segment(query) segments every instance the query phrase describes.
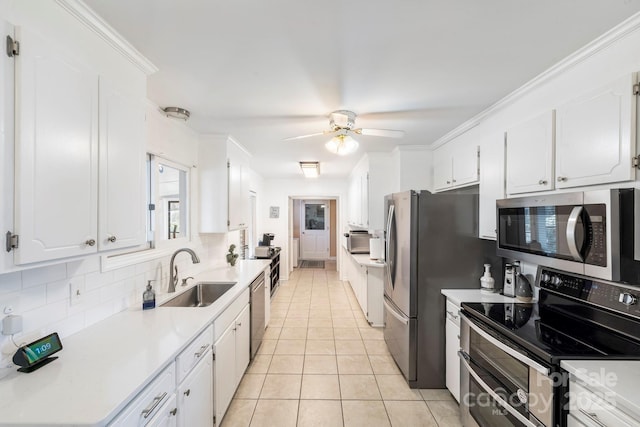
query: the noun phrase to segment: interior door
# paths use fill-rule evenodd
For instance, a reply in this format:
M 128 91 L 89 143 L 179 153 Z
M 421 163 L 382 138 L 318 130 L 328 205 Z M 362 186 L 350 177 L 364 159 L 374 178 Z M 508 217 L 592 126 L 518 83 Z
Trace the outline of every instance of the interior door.
M 324 260 L 329 258 L 329 239 L 330 235 L 329 210 L 329 200 L 318 200 L 316 201 L 302 201 L 301 206 L 300 241 L 300 258 L 309 260 L 314 259 L 319 259 Z

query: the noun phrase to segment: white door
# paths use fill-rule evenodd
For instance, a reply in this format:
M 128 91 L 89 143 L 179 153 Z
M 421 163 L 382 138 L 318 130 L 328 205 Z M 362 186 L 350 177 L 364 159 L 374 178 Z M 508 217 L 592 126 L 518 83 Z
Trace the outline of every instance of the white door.
M 16 232 L 19 236 L 19 247 L 15 253 L 15 264 L 22 264 L 93 253 L 97 251 L 98 110 L 98 75 L 84 64 L 74 58 L 70 52 L 56 47 L 32 32 L 19 28 L 16 32 L 22 48 L 16 59 L 16 122 L 15 149 L 16 165 L 15 218 Z
M 207 351 L 201 360 L 178 388 L 178 424 L 180 427 L 201 426 L 211 425 L 213 418 L 213 390 L 212 386 L 213 370 L 212 368 L 213 360 L 211 352 Z
M 316 259 L 324 260 L 329 258 L 329 200 L 318 200 L 316 201 L 303 201 L 301 204 L 301 211 L 300 250 L 301 253 L 300 258 L 309 260 Z

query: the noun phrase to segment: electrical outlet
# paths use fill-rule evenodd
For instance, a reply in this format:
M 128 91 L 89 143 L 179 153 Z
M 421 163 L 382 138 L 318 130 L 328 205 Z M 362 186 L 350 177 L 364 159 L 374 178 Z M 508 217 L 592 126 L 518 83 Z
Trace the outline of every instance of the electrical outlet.
M 79 278 L 74 278 L 69 281 L 70 289 L 70 305 L 76 305 L 82 303 L 85 291 L 84 281 Z

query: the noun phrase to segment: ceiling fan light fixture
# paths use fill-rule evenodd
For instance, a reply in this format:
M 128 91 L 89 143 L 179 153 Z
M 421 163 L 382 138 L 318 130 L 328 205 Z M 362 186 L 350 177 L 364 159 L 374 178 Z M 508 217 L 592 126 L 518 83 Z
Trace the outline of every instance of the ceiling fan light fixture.
M 179 107 L 166 107 L 161 109 L 165 114 L 168 117 L 184 120 L 185 122 L 189 119 L 190 115 L 189 111 L 183 108 Z
M 300 167 L 305 178 L 318 178 L 320 174 L 319 167 L 319 162 L 308 162 L 304 161 L 306 162 L 299 162 L 300 166 Z
M 329 141 L 325 145 L 326 149 L 331 152 L 338 155 L 347 155 L 352 153 L 356 151 L 359 147 L 359 143 L 349 135 L 341 134 L 334 137 Z

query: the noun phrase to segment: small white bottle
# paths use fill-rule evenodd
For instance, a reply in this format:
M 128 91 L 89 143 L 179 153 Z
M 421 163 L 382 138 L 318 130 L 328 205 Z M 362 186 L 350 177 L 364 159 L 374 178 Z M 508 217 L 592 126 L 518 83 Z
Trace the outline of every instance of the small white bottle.
M 484 274 L 480 279 L 481 287 L 481 291 L 486 292 L 491 292 L 491 293 L 495 292 L 495 281 L 490 272 L 491 264 L 484 264 L 484 270 L 485 268 Z

